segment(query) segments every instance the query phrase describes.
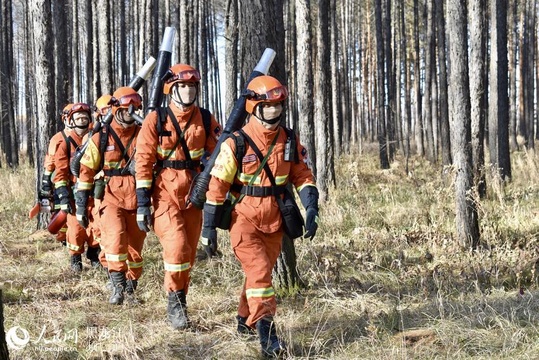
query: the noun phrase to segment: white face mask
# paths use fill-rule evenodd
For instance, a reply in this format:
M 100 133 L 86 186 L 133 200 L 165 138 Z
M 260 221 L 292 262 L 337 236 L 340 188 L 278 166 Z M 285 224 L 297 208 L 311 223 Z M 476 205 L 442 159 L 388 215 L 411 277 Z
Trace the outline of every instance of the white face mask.
M 190 106 L 196 100 L 197 94 L 197 86 L 193 83 L 177 83 L 172 89 L 172 99 L 177 105 Z
M 261 118 L 267 120 L 272 120 L 277 118 L 281 115 L 283 108 L 281 103 L 277 103 L 277 104 L 264 105 L 260 106 L 263 117 Z
M 73 128 L 76 134 L 80 136 L 84 134 L 88 131 L 89 121 L 89 117 L 86 113 L 82 112 L 79 112 L 72 115 L 72 120 Z

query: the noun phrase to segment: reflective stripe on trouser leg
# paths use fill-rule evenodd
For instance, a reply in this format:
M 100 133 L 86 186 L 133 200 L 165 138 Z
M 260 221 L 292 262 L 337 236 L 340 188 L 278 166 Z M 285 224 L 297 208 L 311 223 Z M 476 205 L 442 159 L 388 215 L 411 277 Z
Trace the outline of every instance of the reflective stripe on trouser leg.
M 137 280 L 141 277 L 143 270 L 143 262 L 142 253 L 144 242 L 146 237 L 146 233 L 140 230 L 137 224 L 136 217 L 136 211 L 134 211 L 126 217 L 126 222 L 129 236 L 127 249 L 128 255 L 128 265 L 127 278 L 133 280 Z
M 274 316 L 276 311 L 276 303 L 274 290 L 272 284 L 272 271 L 274 267 L 281 250 L 282 242 L 282 232 L 279 231 L 274 233 L 266 234 L 258 230 L 245 218 L 238 216 L 236 222 L 233 222 L 230 232 L 231 243 L 236 257 L 240 262 L 246 277 L 245 284 L 245 297 L 247 301 L 249 312 L 249 316 L 246 322 L 248 326 L 252 326 L 261 318 L 268 316 Z M 242 299 L 244 295 L 243 292 L 239 302 L 242 307 Z M 245 311 L 241 307 L 239 311 Z
M 182 290 L 187 294 L 190 280 L 190 269 L 194 264 L 196 254 L 196 250 L 200 236 L 202 219 L 202 211 L 194 207 L 184 210 L 180 210 L 176 204 L 170 199 L 163 199 L 163 197 L 168 198 L 168 195 L 162 191 L 160 196 L 153 197 L 160 199 L 156 205 L 154 224 L 154 230 L 159 239 L 163 249 L 163 259 L 165 266 L 164 287 L 167 292 Z
M 81 254 L 84 252 L 85 248 L 84 244 L 91 241 L 86 230 L 79 224 L 74 215 L 68 214 L 67 217 L 67 226 L 66 241 L 66 245 L 71 255 L 77 254 Z
M 106 206 L 101 208 L 100 214 L 101 222 L 101 244 L 105 247 L 107 264 L 109 271 L 122 272 L 127 272 L 128 269 L 127 264 L 128 244 L 130 231 L 127 226 L 126 218 L 130 215 L 130 212 L 120 208 L 111 204 L 107 204 Z

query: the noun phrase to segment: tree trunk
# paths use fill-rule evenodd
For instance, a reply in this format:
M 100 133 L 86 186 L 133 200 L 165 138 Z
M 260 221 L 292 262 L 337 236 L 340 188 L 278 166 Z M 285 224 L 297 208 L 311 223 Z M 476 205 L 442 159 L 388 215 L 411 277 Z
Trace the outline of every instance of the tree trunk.
M 339 38 L 336 18 L 337 14 L 335 1 L 331 1 L 329 10 L 330 32 L 330 58 L 331 80 L 331 94 L 333 131 L 334 154 L 335 158 L 340 156 L 342 148 L 342 121 L 343 116 L 341 107 L 343 92 L 341 88 L 342 84 L 340 77 L 339 69 L 342 69 L 341 58 L 339 55 Z
M 450 121 L 452 150 L 456 177 L 455 182 L 456 220 L 457 238 L 461 246 L 468 248 L 476 248 L 479 242 L 479 228 L 476 204 L 471 194 L 473 189 L 472 152 L 470 147 L 471 139 L 471 122 L 468 68 L 467 33 L 466 0 L 448 0 L 447 8 L 448 22 L 448 31 L 451 35 L 449 47 L 449 56 L 451 67 L 449 82 L 450 106 Z
M 308 151 L 309 157 L 313 172 L 316 173 L 316 160 L 317 158 L 315 150 L 314 118 L 313 87 L 313 70 L 311 65 L 313 62 L 312 52 L 311 21 L 310 13 L 311 9 L 311 4 L 310 0 L 296 0 L 296 17 L 295 21 L 298 35 L 296 52 L 297 72 L 297 83 L 298 85 L 296 97 L 297 97 L 299 131 L 302 143 Z
M 237 0 L 227 0 L 225 23 L 225 52 L 226 56 L 225 67 L 226 78 L 225 101 L 225 114 L 229 115 L 239 95 L 239 90 L 237 74 L 238 74 L 238 5 Z
M 486 188 L 484 168 L 484 131 L 486 118 L 485 95 L 486 91 L 485 82 L 485 66 L 484 62 L 486 49 L 485 17 L 486 9 L 486 0 L 472 0 L 469 7 L 470 25 L 470 82 L 472 147 L 473 169 L 475 187 L 478 193 L 481 198 L 486 195 Z
M 51 10 L 51 5 L 50 0 L 33 0 L 30 6 L 35 34 L 40 34 L 34 38 L 34 61 L 35 71 L 34 84 L 36 97 L 37 117 L 35 140 L 35 164 L 44 164 L 44 156 L 47 150 L 48 141 L 53 135 L 55 130 L 54 121 L 55 117 L 54 110 L 54 62 L 50 61 L 53 57 L 53 51 L 54 45 L 52 37 Z M 39 181 L 42 176 L 42 166 L 36 166 L 36 194 L 39 187 Z M 44 225 L 43 221 L 40 216 L 38 226 Z
M 425 154 L 427 159 L 431 162 L 437 162 L 434 153 L 433 117 L 431 104 L 432 100 L 432 80 L 434 73 L 435 62 L 434 61 L 434 51 L 435 45 L 433 13 L 433 4 L 434 0 L 426 0 L 426 9 L 425 17 L 426 21 L 427 37 L 425 49 L 425 77 L 422 110 L 423 108 L 423 123 L 425 127 L 424 136 L 425 136 L 426 144 Z
M 376 100 L 377 102 L 377 117 L 378 119 L 377 126 L 379 150 L 380 166 L 383 169 L 389 169 L 390 165 L 389 161 L 387 143 L 386 113 L 385 109 L 386 93 L 385 81 L 386 77 L 385 68 L 385 51 L 382 24 L 382 0 L 375 0 L 375 14 L 376 30 L 377 76 L 376 80 L 377 84 Z
M 12 4 L 12 0 L 2 0 L 1 5 L 0 23 L 2 26 L 2 32 L 0 60 L 0 92 L 1 102 L 0 106 L 1 112 L 1 121 L 3 129 L 3 144 L 8 166 L 13 167 L 17 167 L 19 162 L 18 153 L 18 141 L 16 132 L 15 117 L 15 109 L 14 86 L 15 80 L 13 62 L 13 31 Z
M 415 141 L 418 155 L 423 156 L 425 153 L 424 147 L 423 128 L 422 109 L 421 102 L 422 104 L 421 85 L 420 50 L 419 12 L 418 0 L 413 0 L 414 24 L 414 75 L 414 88 L 416 109 L 415 114 Z
M 3 305 L 3 300 L 2 291 L 0 288 L 0 359 L 5 360 L 9 360 L 9 354 L 7 346 L 6 337 L 4 327 Z
M 492 13 L 491 20 L 491 43 L 490 88 L 489 110 L 488 117 L 490 162 L 502 181 L 510 180 L 511 176 L 511 169 L 509 149 L 508 128 L 508 123 L 509 113 L 508 109 L 507 76 L 508 72 L 507 49 L 507 16 L 506 2 L 502 0 L 490 0 L 490 9 Z
M 446 35 L 446 31 L 443 1 L 435 1 L 436 10 L 437 38 L 437 48 L 439 72 L 439 109 L 440 139 L 442 163 L 443 166 L 448 166 L 452 164 L 450 135 L 448 109 L 448 93 L 447 70 Z
M 97 0 L 98 2 L 97 14 L 99 26 L 98 37 L 99 46 L 100 52 L 95 55 L 99 57 L 100 71 L 100 85 L 102 94 L 112 94 L 114 89 L 113 88 L 112 57 L 111 26 L 110 19 L 109 0 Z
M 510 150 L 518 150 L 517 137 L 517 88 L 516 75 L 517 71 L 516 66 L 516 61 L 518 34 L 518 30 L 517 1 L 513 1 L 509 6 L 509 22 L 511 29 L 508 47 L 509 47 L 509 92 L 511 95 L 509 99 L 509 111 L 510 113 L 509 130 Z

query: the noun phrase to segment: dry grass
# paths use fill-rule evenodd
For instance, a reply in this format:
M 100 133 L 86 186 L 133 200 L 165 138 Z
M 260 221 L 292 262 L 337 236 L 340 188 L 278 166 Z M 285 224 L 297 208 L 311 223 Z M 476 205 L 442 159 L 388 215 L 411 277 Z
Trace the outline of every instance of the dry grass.
M 534 359 L 539 355 L 539 290 L 537 286 L 539 170 L 539 158 L 532 154 L 513 154 L 513 182 L 504 187 L 489 185 L 489 196 L 480 203 L 482 248 L 475 252 L 464 251 L 455 243 L 453 193 L 449 177 L 442 178 L 442 169 L 419 159 L 413 160 L 409 174 L 405 174 L 402 159 L 397 159 L 390 170 L 379 171 L 376 155 L 364 154 L 343 159 L 337 168 L 338 187 L 330 191 L 330 201 L 322 206 L 322 226 L 313 242 L 299 240 L 296 244 L 300 274 L 308 287 L 296 295 L 279 299 L 277 320 L 281 334 L 289 345 L 290 359 Z M 226 233 L 220 233 L 222 258 L 215 261 L 200 261 L 194 269 L 188 299 L 193 328 L 183 332 L 171 330 L 166 321 L 166 297 L 162 287 L 161 247 L 153 234 L 148 238 L 144 253 L 146 265 L 139 289 L 142 306 L 109 306 L 104 275 L 85 264 L 85 270 L 79 277 L 69 272 L 67 252 L 44 231 L 35 231 L 35 222 L 26 218 L 33 201 L 34 171 L 23 166 L 17 172 L 0 169 L 0 181 L 7 190 L 0 193 L 0 249 L 6 330 L 18 325 L 29 332 L 31 342 L 19 350 L 11 350 L 12 359 L 259 359 L 258 341 L 244 339 L 235 333 L 236 298 L 243 282 L 241 269 L 233 257 Z

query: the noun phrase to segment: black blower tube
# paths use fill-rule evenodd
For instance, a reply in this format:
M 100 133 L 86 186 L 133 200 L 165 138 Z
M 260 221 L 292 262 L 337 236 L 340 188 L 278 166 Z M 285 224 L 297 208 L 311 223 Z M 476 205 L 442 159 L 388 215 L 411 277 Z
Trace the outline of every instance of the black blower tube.
M 206 193 L 209 186 L 210 176 L 210 172 L 213 167 L 219 152 L 221 144 L 228 138 L 228 135 L 240 129 L 246 119 L 247 113 L 245 109 L 246 98 L 241 93 L 240 96 L 236 101 L 226 123 L 222 133 L 213 152 L 204 169 L 194 180 L 189 199 L 197 208 L 202 209 L 206 200 Z M 257 76 L 267 75 L 276 53 L 273 49 L 266 48 L 261 58 L 246 82 L 246 86 Z

